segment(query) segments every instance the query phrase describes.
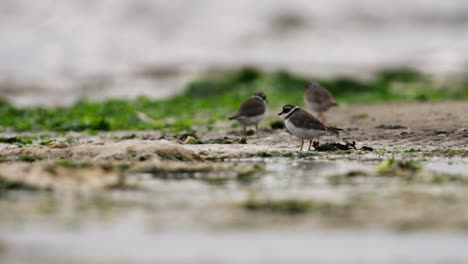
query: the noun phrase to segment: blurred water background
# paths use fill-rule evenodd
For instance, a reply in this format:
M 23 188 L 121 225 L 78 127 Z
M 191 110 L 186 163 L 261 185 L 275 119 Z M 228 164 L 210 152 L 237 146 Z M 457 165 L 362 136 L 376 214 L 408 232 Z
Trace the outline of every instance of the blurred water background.
M 183 85 L 199 74 L 215 70 L 234 68 L 243 65 L 252 65 L 267 69 L 284 69 L 310 75 L 331 75 L 344 74 L 363 77 L 381 68 L 402 65 L 412 66 L 427 72 L 443 75 L 466 72 L 468 67 L 468 0 L 441 1 L 437 0 L 331 0 L 325 1 L 291 0 L 278 1 L 270 0 L 197 0 L 83 0 L 77 1 L 29 0 L 0 0 L 0 96 L 8 99 L 19 105 L 41 104 L 46 105 L 58 105 L 69 104 L 82 97 L 97 99 L 116 97 L 132 98 L 141 95 L 164 98 L 183 89 Z

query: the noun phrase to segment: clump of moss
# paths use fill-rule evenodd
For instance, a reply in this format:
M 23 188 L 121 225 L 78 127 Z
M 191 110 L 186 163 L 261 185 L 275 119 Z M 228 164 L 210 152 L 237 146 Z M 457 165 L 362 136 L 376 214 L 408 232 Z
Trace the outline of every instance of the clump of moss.
M 40 142 L 40 145 L 46 146 L 52 144 L 56 142 L 56 140 L 54 139 L 47 139 L 49 140 L 44 140 Z
M 247 144 L 247 137 L 236 138 L 222 137 L 223 138 L 219 138 L 209 139 L 208 140 L 201 142 L 204 144 Z
M 248 141 L 247 137 L 242 137 L 239 141 L 240 144 L 247 144 L 248 143 L 247 139 Z
M 365 119 L 369 117 L 369 114 L 366 112 L 358 114 L 355 115 L 352 115 L 351 118 L 353 120 Z
M 20 156 L 19 159 L 20 161 L 29 162 L 34 162 L 39 160 L 43 160 L 43 157 L 36 155 L 22 155 L 24 156 Z
M 190 136 L 187 136 L 184 142 L 182 143 L 187 144 L 202 144 L 202 142 L 194 137 Z
M 257 163 L 253 166 L 249 166 L 241 167 L 238 169 L 237 176 L 237 180 L 244 183 L 249 183 L 257 179 L 258 177 L 258 173 L 265 170 L 265 165 L 261 163 Z
M 37 188 L 35 187 L 21 182 L 11 181 L 0 177 L 0 196 L 5 194 L 6 192 L 16 190 L 37 190 Z
M 425 177 L 425 182 L 429 182 L 428 183 L 437 185 L 444 184 L 456 183 L 457 184 L 468 184 L 468 178 L 461 175 L 442 174 L 438 173 L 434 173 Z
M 265 158 L 266 157 L 273 157 L 275 153 L 276 152 L 270 151 L 260 151 L 256 153 L 256 156 Z M 277 153 L 279 153 L 278 151 Z
M 120 141 L 133 139 L 137 138 L 137 135 L 133 133 L 132 134 L 121 136 L 120 137 L 116 136 L 113 136 L 109 139 L 116 141 Z
M 412 177 L 423 168 L 420 163 L 416 161 L 412 160 L 395 160 L 393 157 L 384 161 L 379 165 L 377 166 L 376 170 L 379 175 L 388 176 L 405 176 Z
M 344 174 L 340 174 L 334 175 L 328 177 L 328 182 L 333 185 L 349 184 L 353 184 L 353 180 L 356 178 L 360 177 L 364 177 L 373 176 L 366 171 L 360 170 L 352 170 Z
M 216 185 L 223 185 L 227 183 L 229 179 L 228 177 L 218 176 L 213 176 L 209 175 L 204 177 L 203 177 L 200 179 L 209 184 Z
M 309 155 L 310 154 L 304 154 L 304 156 L 299 156 L 303 153 L 297 153 L 294 151 L 282 151 L 272 150 L 274 151 L 266 150 L 261 150 L 263 151 L 259 151 L 248 156 L 251 157 L 258 157 L 262 158 L 275 157 L 282 157 L 293 158 L 297 156 L 301 157 L 305 157 Z
M 68 168 L 77 169 L 88 167 L 92 166 L 91 165 L 90 163 L 82 162 L 75 162 L 71 160 L 67 159 L 58 159 L 53 163 L 57 166 L 64 167 Z
M 431 154 L 439 156 L 448 157 L 454 157 L 459 156 L 464 157 L 468 157 L 468 152 L 467 150 L 459 149 L 444 149 L 440 150 L 433 150 Z
M 273 129 L 284 129 L 285 127 L 284 122 L 280 120 L 275 120 L 270 123 L 270 127 Z
M 19 146 L 23 146 L 28 145 L 33 143 L 33 139 L 32 137 L 22 136 L 16 136 L 12 137 L 0 137 L 0 143 L 13 144 L 15 144 Z

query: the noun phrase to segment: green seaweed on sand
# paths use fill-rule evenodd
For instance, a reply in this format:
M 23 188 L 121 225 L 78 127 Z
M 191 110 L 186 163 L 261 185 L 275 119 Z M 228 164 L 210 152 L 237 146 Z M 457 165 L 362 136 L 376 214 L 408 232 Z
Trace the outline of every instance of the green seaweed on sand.
M 377 166 L 376 170 L 378 174 L 385 175 L 407 173 L 415 173 L 421 170 L 422 168 L 421 164 L 419 162 L 412 160 L 397 160 L 393 158 L 389 158 Z
M 1 196 L 7 193 L 5 192 L 16 190 L 37 190 L 37 188 L 35 187 L 21 182 L 13 181 L 0 177 L 0 196 Z
M 215 176 L 209 175 L 201 178 L 201 180 L 209 184 L 214 185 L 223 185 L 227 183 L 229 179 L 228 177 L 220 176 Z
M 33 137 L 23 136 L 15 136 L 11 137 L 0 137 L 0 143 L 13 144 L 15 144 L 21 147 L 22 146 L 28 145 L 33 143 L 34 139 Z
M 265 72 L 251 67 L 203 76 L 189 83 L 184 92 L 168 99 L 156 100 L 145 97 L 139 97 L 135 99 L 110 99 L 102 101 L 83 99 L 69 106 L 53 107 L 34 106 L 18 108 L 5 100 L 0 100 L 0 115 L 3 121 L 0 125 L 3 130 L 9 128 L 18 131 L 87 131 L 91 133 L 98 131 L 121 130 L 153 130 L 186 131 L 198 127 L 211 128 L 214 123 L 224 120 L 236 110 L 240 103 L 256 91 L 264 91 L 268 96 L 268 107 L 272 109 L 280 108 L 285 102 L 302 105 L 304 87 L 308 81 L 313 80 L 328 88 L 340 103 L 361 103 L 391 101 L 408 101 L 468 98 L 468 78 L 454 84 L 445 84 L 435 81 L 433 77 L 408 68 L 397 68 L 380 71 L 367 80 L 360 80 L 350 77 L 316 78 L 303 76 L 284 71 Z M 277 123 L 273 127 L 280 127 Z
M 85 162 L 77 162 L 67 159 L 63 159 L 63 158 L 61 159 L 56 159 L 54 163 L 56 166 L 69 168 L 74 169 L 78 169 L 88 167 L 92 166 L 90 165 L 92 164 Z
M 259 172 L 261 172 L 265 170 L 265 165 L 261 163 L 257 163 L 252 166 L 242 166 L 238 168 L 237 173 L 237 180 L 240 182 L 245 183 L 249 183 L 259 178 Z
M 136 134 L 132 133 L 133 134 L 130 134 L 122 136 L 114 136 L 110 137 L 110 139 L 116 141 L 120 141 L 134 139 L 138 138 Z
M 270 127 L 273 129 L 283 129 L 285 128 L 284 121 L 280 120 L 275 120 L 270 122 Z
M 44 158 L 41 156 L 33 154 L 34 155 L 23 155 L 18 157 L 18 158 L 20 161 L 29 162 L 34 162 L 39 160 L 43 160 Z

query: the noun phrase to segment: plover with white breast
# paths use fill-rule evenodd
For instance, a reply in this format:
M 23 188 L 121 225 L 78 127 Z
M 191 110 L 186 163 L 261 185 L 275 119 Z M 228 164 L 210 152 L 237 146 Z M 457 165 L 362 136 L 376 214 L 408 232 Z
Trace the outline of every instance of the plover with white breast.
M 282 111 L 278 115 L 285 114 L 285 125 L 288 131 L 295 136 L 301 138 L 301 146 L 300 150 L 303 150 L 304 140 L 309 140 L 309 146 L 308 151 L 311 148 L 312 140 L 318 139 L 322 136 L 326 134 L 339 135 L 339 131 L 342 130 L 337 128 L 332 128 L 327 126 L 317 119 L 311 114 L 297 106 L 291 104 L 283 105 Z
M 233 116 L 229 117 L 229 121 L 234 119 L 238 121 L 243 127 L 243 132 L 246 136 L 246 127 L 248 126 L 255 125 L 257 137 L 259 137 L 258 128 L 258 123 L 264 118 L 266 110 L 266 95 L 262 92 L 257 92 L 241 104 L 237 112 Z
M 330 92 L 325 88 L 314 82 L 312 82 L 306 85 L 306 89 L 304 93 L 304 100 L 308 108 L 313 111 L 318 112 L 320 121 L 325 123 L 325 118 L 323 114 L 326 110 L 327 111 L 330 107 L 338 105 Z

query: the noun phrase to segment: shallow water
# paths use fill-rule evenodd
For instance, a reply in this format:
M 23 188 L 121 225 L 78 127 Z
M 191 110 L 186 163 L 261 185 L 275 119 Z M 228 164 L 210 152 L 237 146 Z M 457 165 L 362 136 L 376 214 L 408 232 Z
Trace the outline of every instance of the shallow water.
M 273 199 L 309 199 L 342 203 L 357 197 L 381 197 L 377 204 L 391 204 L 395 198 L 390 194 L 409 193 L 412 202 L 418 202 L 418 195 L 449 195 L 449 203 L 465 203 L 454 199 L 466 192 L 466 187 L 457 185 L 426 185 L 405 183 L 393 178 L 366 178 L 350 184 L 330 185 L 329 178 L 352 171 L 374 171 L 376 163 L 344 160 L 332 161 L 275 158 L 242 160 L 243 163 L 264 163 L 266 168 L 259 179 L 249 184 L 230 181 L 221 185 L 209 184 L 196 179 L 174 180 L 161 180 L 145 174 L 133 176 L 139 178 L 145 189 L 137 190 L 75 193 L 71 192 L 35 193 L 15 191 L 0 199 L 0 209 L 3 213 L 0 218 L 0 257 L 6 263 L 116 263 L 147 263 L 157 261 L 168 263 L 282 263 L 286 262 L 303 263 L 318 262 L 343 263 L 465 263 L 468 259 L 468 254 L 465 249 L 468 233 L 451 228 L 420 227 L 415 231 L 396 231 L 383 225 L 378 215 L 369 217 L 369 224 L 355 226 L 340 222 L 332 216 L 325 214 L 323 219 L 317 214 L 299 216 L 251 214 L 242 210 L 238 205 L 250 197 L 267 197 Z M 434 163 L 424 162 L 422 167 L 446 173 L 464 173 L 468 167 L 466 160 L 446 161 L 439 160 Z M 413 210 L 400 206 L 397 211 L 388 213 L 391 218 L 399 210 Z M 422 202 L 432 196 L 422 196 Z M 416 213 L 407 211 L 408 216 Z M 345 222 L 349 216 L 343 215 Z
M 21 234 L 13 234 L 10 245 L 13 249 L 1 258 L 8 263 L 23 263 L 27 262 L 42 263 L 113 263 L 148 263 L 158 261 L 169 263 L 308 263 L 314 262 L 339 263 L 467 263 L 468 253 L 465 249 L 468 238 L 468 234 L 451 232 L 434 232 L 405 234 L 374 231 L 313 231 L 303 232 L 269 231 L 207 232 L 162 232 L 150 233 L 144 230 L 137 230 L 121 226 L 111 230 L 102 229 L 73 232 L 58 233 L 47 230 L 33 232 L 29 231 L 26 237 Z

